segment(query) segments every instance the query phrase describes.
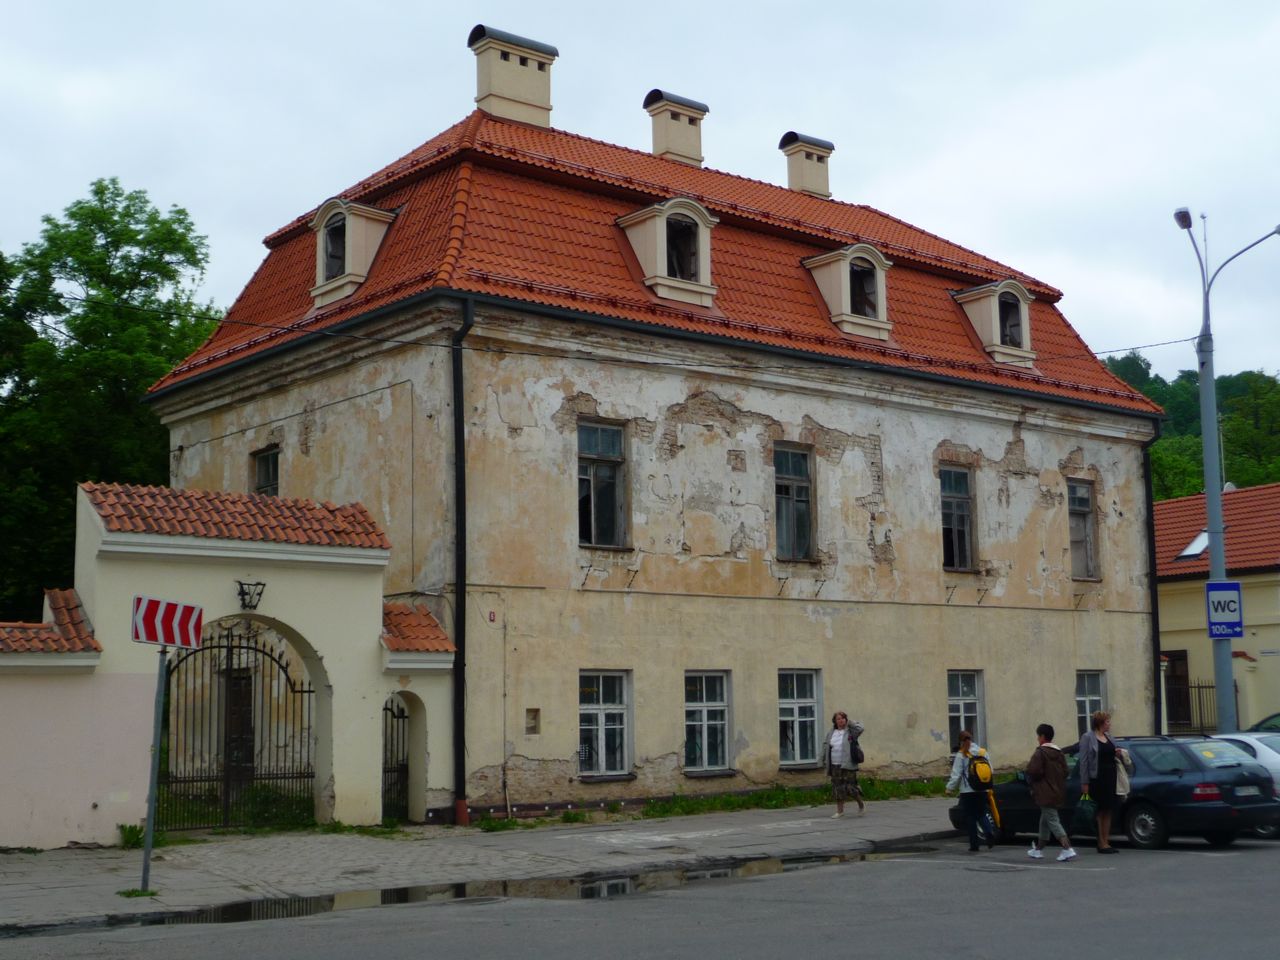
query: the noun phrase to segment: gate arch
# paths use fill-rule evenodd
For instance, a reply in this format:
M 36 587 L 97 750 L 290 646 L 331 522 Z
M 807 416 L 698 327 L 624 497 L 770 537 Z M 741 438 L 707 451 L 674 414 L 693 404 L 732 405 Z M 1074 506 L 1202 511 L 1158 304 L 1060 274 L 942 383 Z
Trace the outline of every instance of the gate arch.
M 278 632 L 251 620 L 239 618 L 211 625 L 200 649 L 177 654 L 168 666 L 157 809 L 157 827 L 170 830 L 311 822 L 315 817 L 315 736 L 316 694 L 301 657 Z

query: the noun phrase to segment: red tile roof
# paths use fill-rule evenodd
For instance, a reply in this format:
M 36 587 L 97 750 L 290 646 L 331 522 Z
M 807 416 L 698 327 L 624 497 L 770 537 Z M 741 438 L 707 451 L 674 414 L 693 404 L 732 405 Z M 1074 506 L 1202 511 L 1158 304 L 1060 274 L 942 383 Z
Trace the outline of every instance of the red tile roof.
M 309 499 L 291 499 L 262 495 L 175 489 L 164 487 L 91 483 L 80 484 L 108 531 L 268 542 L 390 550 L 389 539 L 363 505 L 356 503 L 339 506 L 329 502 L 318 503 Z
M 159 392 L 414 296 L 444 290 L 473 292 L 686 334 L 698 334 L 850 361 L 1152 414 L 1159 408 L 1111 374 L 1092 354 L 1054 305 L 1061 293 L 1040 281 L 867 206 L 843 203 L 558 131 L 496 118 L 477 111 L 404 157 L 345 191 L 340 196 L 397 212 L 366 280 L 353 295 L 315 311 L 308 291 L 314 284 L 315 244 L 310 211 L 267 238 L 268 256 L 209 340 L 151 389 Z M 632 273 L 628 244 L 616 218 L 673 196 L 693 197 L 721 219 L 713 234 L 713 281 L 719 290 L 714 308 L 703 309 L 657 298 Z M 885 343 L 842 333 L 834 324 L 801 260 L 809 256 L 865 240 L 895 262 L 886 279 L 892 341 Z M 1035 369 L 995 363 L 986 354 L 951 292 L 1008 277 L 1020 281 L 1037 297 L 1030 307 Z
M 383 610 L 383 642 L 387 649 L 394 652 L 456 652 L 456 648 L 434 616 L 427 610 L 403 603 L 385 603 Z
M 1280 569 L 1280 482 L 1224 492 L 1223 507 L 1226 566 L 1229 575 L 1269 569 Z M 1195 557 L 1179 559 L 1179 555 L 1206 526 L 1205 496 L 1199 495 L 1157 502 L 1154 511 L 1158 579 L 1208 577 L 1209 557 L 1207 548 Z
M 22 623 L 0 623 L 0 653 L 68 653 L 101 652 L 101 647 L 95 637 L 78 595 L 74 589 L 48 589 L 44 592 L 53 621 L 38 624 Z

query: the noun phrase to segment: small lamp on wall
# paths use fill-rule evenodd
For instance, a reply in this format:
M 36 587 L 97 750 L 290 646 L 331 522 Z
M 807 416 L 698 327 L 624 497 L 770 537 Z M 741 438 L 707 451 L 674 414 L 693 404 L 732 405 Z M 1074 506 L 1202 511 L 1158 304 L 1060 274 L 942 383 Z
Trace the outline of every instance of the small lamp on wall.
M 256 610 L 265 588 L 265 582 L 247 582 L 236 580 L 236 584 L 241 610 L 249 611 Z

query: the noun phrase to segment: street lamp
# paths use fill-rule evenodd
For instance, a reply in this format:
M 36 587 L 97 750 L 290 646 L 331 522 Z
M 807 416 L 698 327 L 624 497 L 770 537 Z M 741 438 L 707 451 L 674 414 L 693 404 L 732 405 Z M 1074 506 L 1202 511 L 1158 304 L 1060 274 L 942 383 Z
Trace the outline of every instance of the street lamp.
M 1214 281 L 1227 264 L 1273 235 L 1280 235 L 1280 225 L 1230 256 L 1210 275 L 1192 230 L 1192 218 L 1188 208 L 1178 208 L 1173 215 L 1177 226 L 1187 232 L 1198 261 L 1202 283 L 1202 326 L 1196 342 L 1196 350 L 1199 363 L 1199 392 L 1208 547 L 1210 558 L 1210 581 L 1226 579 L 1221 470 L 1219 456 L 1218 425 L 1210 310 L 1210 292 Z M 1232 637 L 1212 637 L 1218 733 L 1237 731 L 1232 662 Z

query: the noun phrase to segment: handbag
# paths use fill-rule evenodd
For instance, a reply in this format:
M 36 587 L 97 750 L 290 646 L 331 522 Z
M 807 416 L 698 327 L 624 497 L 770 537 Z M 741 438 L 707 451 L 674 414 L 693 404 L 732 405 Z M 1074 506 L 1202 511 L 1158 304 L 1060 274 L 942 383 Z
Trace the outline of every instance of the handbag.
M 851 758 L 855 765 L 859 765 L 865 762 L 865 756 L 858 740 L 856 739 L 852 741 Z
M 1069 833 L 1089 833 L 1095 829 L 1095 821 L 1097 813 L 1097 803 L 1085 793 L 1078 802 L 1073 815 Z

